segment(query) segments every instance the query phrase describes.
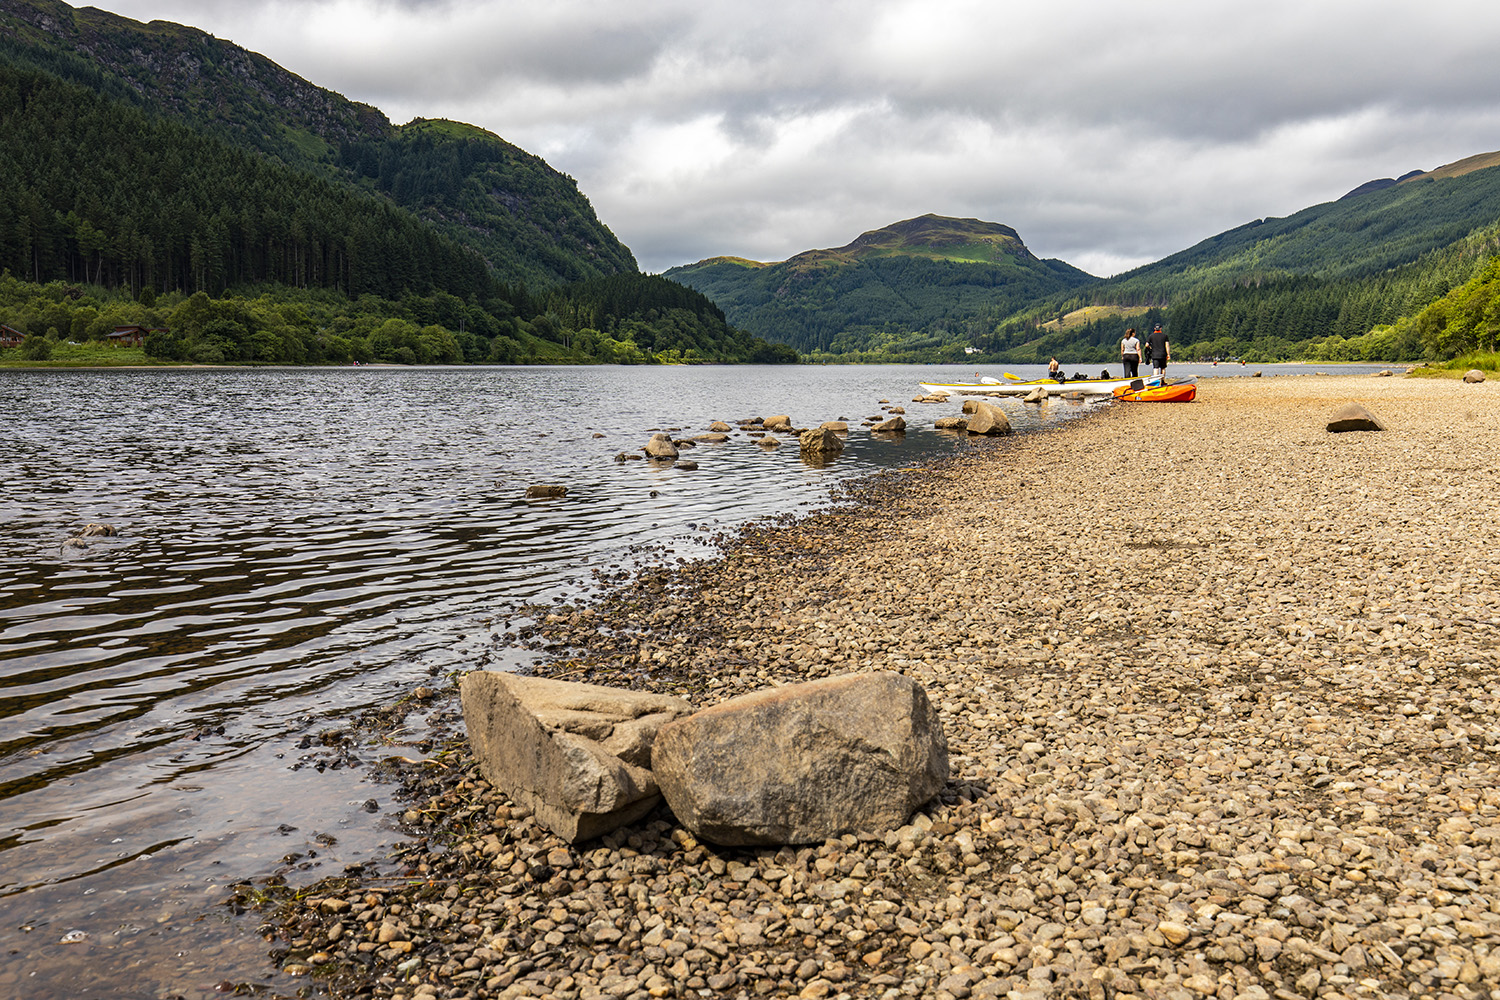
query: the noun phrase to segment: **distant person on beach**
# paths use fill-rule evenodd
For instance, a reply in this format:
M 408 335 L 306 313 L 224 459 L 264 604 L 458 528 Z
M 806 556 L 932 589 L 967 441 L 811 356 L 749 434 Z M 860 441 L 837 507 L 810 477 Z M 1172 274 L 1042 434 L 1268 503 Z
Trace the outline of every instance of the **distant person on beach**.
M 1052 356 L 1048 368 L 1048 377 L 1052 379 L 1060 382 L 1064 380 L 1060 364 L 1056 358 Z
M 1135 328 L 1128 328 L 1121 342 L 1121 355 L 1124 368 L 1124 377 L 1132 379 L 1138 377 L 1138 372 L 1141 348 L 1141 344 L 1136 334 Z
M 1157 376 L 1164 376 L 1167 366 L 1170 361 L 1170 345 L 1167 337 L 1160 324 L 1156 324 L 1152 332 L 1147 338 L 1147 353 L 1153 369 L 1153 374 Z

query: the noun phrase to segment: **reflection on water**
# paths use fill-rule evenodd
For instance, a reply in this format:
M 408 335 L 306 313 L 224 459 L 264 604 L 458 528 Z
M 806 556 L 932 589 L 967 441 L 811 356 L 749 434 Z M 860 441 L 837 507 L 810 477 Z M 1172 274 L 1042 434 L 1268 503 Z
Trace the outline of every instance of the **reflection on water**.
M 922 408 L 910 402 L 921 378 L 954 378 L 945 368 L 772 368 L 275 369 L 0 373 L 0 398 L 8 417 L 0 558 L 0 996 L 209 995 L 221 980 L 279 983 L 266 967 L 265 942 L 221 914 L 225 882 L 276 871 L 307 880 L 380 856 L 398 838 L 387 793 L 360 765 L 305 739 L 451 671 L 526 663 L 526 653 L 504 647 L 503 628 L 518 605 L 579 594 L 597 571 L 614 574 L 645 560 L 709 554 L 714 534 L 761 516 L 804 513 L 824 504 L 838 481 L 970 447 L 965 436 L 932 431 L 932 418 L 958 413 L 958 402 Z M 827 465 L 802 461 L 794 441 L 768 452 L 742 433 L 687 453 L 697 471 L 614 457 L 639 450 L 655 428 L 687 438 L 711 423 L 786 412 L 801 427 L 843 417 L 852 425 L 846 450 Z M 1094 403 L 1002 404 L 1022 430 L 1086 412 Z M 860 421 L 885 414 L 881 399 L 907 407 L 908 433 L 870 435 Z M 120 535 L 65 545 L 70 534 L 91 521 L 115 525 Z M 566 484 L 563 499 L 526 501 L 526 485 Z

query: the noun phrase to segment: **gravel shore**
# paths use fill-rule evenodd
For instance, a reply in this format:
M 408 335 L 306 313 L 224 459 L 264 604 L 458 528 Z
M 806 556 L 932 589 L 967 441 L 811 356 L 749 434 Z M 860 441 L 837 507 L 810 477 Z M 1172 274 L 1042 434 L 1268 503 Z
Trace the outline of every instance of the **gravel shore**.
M 410 797 L 403 822 L 420 835 L 394 869 L 327 881 L 278 907 L 270 924 L 285 969 L 321 977 L 337 997 L 1072 997 L 1111 998 L 1500 997 L 1500 567 L 1496 560 L 1500 387 L 1422 378 L 1310 377 L 1203 380 L 1195 404 L 1116 404 L 1047 432 L 981 444 L 960 460 L 873 479 L 825 515 L 747 532 L 717 559 L 639 576 L 596 605 L 555 607 L 513 640 L 557 651 L 549 675 L 677 693 L 702 706 L 762 686 L 851 671 L 898 670 L 920 681 L 940 707 L 953 761 L 950 785 L 903 829 L 775 850 L 730 850 L 697 843 L 664 809 L 609 838 L 569 847 L 484 784 L 463 747 L 451 697 L 433 720 L 452 729 L 447 754 L 396 767 Z M 1328 434 L 1327 418 L 1351 400 L 1385 420 L 1387 431 Z M 913 421 L 957 408 L 908 410 Z

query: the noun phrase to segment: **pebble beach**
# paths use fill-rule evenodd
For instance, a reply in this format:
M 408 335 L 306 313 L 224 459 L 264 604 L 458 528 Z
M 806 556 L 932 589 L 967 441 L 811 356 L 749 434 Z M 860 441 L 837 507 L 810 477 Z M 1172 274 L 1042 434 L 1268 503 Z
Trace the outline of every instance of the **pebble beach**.
M 962 457 L 867 480 L 824 514 L 745 530 L 717 558 L 644 573 L 594 603 L 548 607 L 514 639 L 556 653 L 539 674 L 682 695 L 699 708 L 757 688 L 853 671 L 896 670 L 922 683 L 941 712 L 953 777 L 904 827 L 777 849 L 726 849 L 698 842 L 665 809 L 601 839 L 569 846 L 487 785 L 473 766 L 451 690 L 411 703 L 441 735 L 433 754 L 391 758 L 404 826 L 416 837 L 390 865 L 236 903 L 262 905 L 278 962 L 335 996 L 490 998 L 803 997 L 1213 998 L 1500 998 L 1500 570 L 1496 555 L 1500 382 L 1323 375 L 1202 380 L 1194 404 L 1112 404 L 1049 431 L 981 442 Z M 1386 430 L 1329 434 L 1326 421 L 1345 402 L 1363 404 Z M 909 422 L 956 413 L 952 404 L 906 407 Z

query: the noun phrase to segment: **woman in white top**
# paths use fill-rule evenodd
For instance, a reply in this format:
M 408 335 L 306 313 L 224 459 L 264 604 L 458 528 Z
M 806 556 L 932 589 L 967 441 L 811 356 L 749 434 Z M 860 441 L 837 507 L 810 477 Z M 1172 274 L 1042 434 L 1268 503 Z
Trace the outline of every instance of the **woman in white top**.
M 1141 345 L 1134 328 L 1128 328 L 1124 337 L 1121 342 L 1121 353 L 1125 376 L 1132 379 L 1138 377 L 1138 368 L 1140 359 Z

